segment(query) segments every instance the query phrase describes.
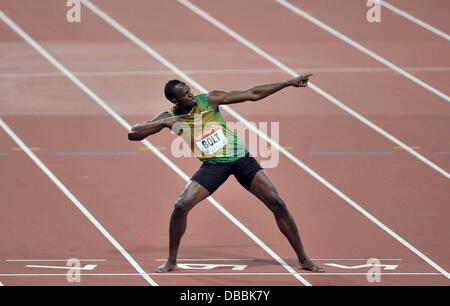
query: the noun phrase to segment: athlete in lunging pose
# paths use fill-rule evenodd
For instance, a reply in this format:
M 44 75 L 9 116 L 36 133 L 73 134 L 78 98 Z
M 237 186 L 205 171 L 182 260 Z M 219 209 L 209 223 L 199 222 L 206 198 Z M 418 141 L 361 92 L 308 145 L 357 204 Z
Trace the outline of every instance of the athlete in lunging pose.
M 234 175 L 240 184 L 264 203 L 273 213 L 278 227 L 293 248 L 298 258 L 300 268 L 316 272 L 323 272 L 323 269 L 314 264 L 305 253 L 296 225 L 284 202 L 278 193 L 274 185 L 260 165 L 250 154 L 236 134 L 228 129 L 226 123 L 219 110 L 220 105 L 260 100 L 286 87 L 307 87 L 310 75 L 303 75 L 287 81 L 267 85 L 257 86 L 244 91 L 233 91 L 227 92 L 214 90 L 207 94 L 193 95 L 189 86 L 178 80 L 172 80 L 166 83 L 164 91 L 166 98 L 175 105 L 170 110 L 159 114 L 150 121 L 134 125 L 128 133 L 129 140 L 139 141 L 166 128 L 174 129 L 190 145 L 193 152 L 204 163 L 187 184 L 182 193 L 175 203 L 170 222 L 169 237 L 169 256 L 166 262 L 157 268 L 156 272 L 167 272 L 172 270 L 176 267 L 178 250 L 181 239 L 186 229 L 188 212 L 198 203 L 214 193 L 216 189 L 224 183 L 230 175 Z

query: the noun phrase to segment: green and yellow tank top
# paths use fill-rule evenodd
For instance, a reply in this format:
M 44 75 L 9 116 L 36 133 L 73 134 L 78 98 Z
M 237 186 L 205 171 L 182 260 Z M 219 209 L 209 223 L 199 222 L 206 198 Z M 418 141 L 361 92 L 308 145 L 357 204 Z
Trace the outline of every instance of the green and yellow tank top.
M 249 153 L 239 137 L 231 130 L 227 126 L 227 124 L 220 112 L 218 108 L 208 102 L 208 94 L 199 94 L 194 97 L 196 104 L 190 112 L 188 118 L 184 119 L 182 123 L 173 127 L 173 131 L 183 138 L 186 143 L 190 146 L 193 153 L 200 160 L 214 163 L 221 162 L 233 162 Z M 172 116 L 176 115 L 174 106 L 168 111 Z

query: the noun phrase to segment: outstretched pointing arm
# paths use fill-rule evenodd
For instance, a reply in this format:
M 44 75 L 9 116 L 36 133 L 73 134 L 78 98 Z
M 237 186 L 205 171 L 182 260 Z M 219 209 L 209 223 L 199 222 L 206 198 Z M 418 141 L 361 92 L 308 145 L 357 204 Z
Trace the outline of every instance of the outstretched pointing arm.
M 308 83 L 309 78 L 313 74 L 306 74 L 289 80 L 277 83 L 270 84 L 257 86 L 244 91 L 232 91 L 228 92 L 222 91 L 211 91 L 208 96 L 208 100 L 211 104 L 215 105 L 239 103 L 249 101 L 257 101 L 262 99 L 282 89 L 290 86 L 299 87 L 306 87 Z

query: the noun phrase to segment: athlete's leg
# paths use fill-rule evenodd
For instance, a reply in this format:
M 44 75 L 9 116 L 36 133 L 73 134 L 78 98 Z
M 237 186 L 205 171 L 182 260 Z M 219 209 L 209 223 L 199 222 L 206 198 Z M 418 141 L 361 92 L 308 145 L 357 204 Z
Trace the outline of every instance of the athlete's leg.
M 167 272 L 173 270 L 176 266 L 176 262 L 179 245 L 182 237 L 186 230 L 187 218 L 188 212 L 198 203 L 209 196 L 209 191 L 195 181 L 189 181 L 181 195 L 176 202 L 171 216 L 169 234 L 169 257 L 165 263 L 157 268 L 155 272 Z
M 300 267 L 303 269 L 310 270 L 316 272 L 323 272 L 324 270 L 313 263 L 307 256 L 302 244 L 297 227 L 286 205 L 279 195 L 274 185 L 263 169 L 259 170 L 255 175 L 248 190 L 264 203 L 272 212 L 275 216 L 276 222 L 280 230 L 288 240 L 296 253 L 299 261 Z

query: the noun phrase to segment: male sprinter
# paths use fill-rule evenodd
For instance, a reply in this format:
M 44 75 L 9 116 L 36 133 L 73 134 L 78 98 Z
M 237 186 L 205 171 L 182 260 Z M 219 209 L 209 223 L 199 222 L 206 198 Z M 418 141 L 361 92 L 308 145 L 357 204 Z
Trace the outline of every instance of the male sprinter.
M 159 114 L 150 121 L 134 125 L 128 133 L 129 140 L 139 141 L 166 128 L 175 130 L 190 145 L 193 152 L 204 163 L 187 184 L 181 195 L 175 203 L 170 222 L 169 237 L 169 256 L 166 262 L 157 268 L 155 272 L 168 272 L 175 268 L 180 241 L 186 229 L 188 213 L 195 205 L 206 198 L 225 182 L 230 175 L 234 175 L 240 184 L 252 193 L 268 207 L 274 215 L 277 225 L 295 251 L 299 261 L 300 268 L 316 272 L 325 271 L 313 263 L 305 253 L 295 222 L 272 182 L 257 161 L 250 155 L 240 139 L 235 134 L 227 128 L 226 123 L 219 110 L 219 106 L 229 104 L 260 100 L 286 87 L 306 87 L 311 75 L 308 74 L 283 82 L 259 86 L 243 91 L 212 91 L 207 94 L 193 95 L 189 86 L 178 80 L 170 80 L 165 86 L 164 92 L 167 99 L 175 105 L 170 110 Z M 179 125 L 188 127 L 180 130 Z

